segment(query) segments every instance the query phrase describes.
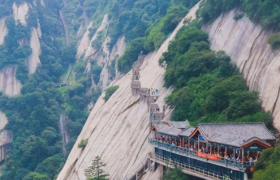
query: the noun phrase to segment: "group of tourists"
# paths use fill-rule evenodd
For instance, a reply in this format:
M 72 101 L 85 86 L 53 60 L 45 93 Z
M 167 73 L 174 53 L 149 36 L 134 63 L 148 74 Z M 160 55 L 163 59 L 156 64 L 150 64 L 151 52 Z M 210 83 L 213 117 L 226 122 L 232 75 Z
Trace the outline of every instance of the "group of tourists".
M 164 104 L 162 109 L 163 111 L 164 112 L 160 113 L 160 108 L 159 107 L 151 108 L 150 111 L 150 118 L 151 120 L 155 120 L 159 118 L 164 118 L 165 110 L 166 106 Z
M 157 95 L 159 91 L 158 89 L 152 88 L 150 90 L 150 95 Z
M 211 155 L 217 156 L 219 160 L 226 160 L 232 162 L 241 162 L 242 160 L 241 156 L 241 152 L 226 150 L 221 148 L 220 147 L 219 151 L 217 147 L 211 149 L 210 151 L 210 147 L 199 146 L 201 147 L 199 149 L 197 144 L 195 144 L 189 145 L 185 140 L 182 147 L 181 142 L 181 140 L 177 138 L 178 139 L 170 137 L 161 136 L 159 137 L 155 137 L 156 140 L 164 143 L 190 150 L 196 152 L 200 152 Z M 260 152 L 258 151 L 253 152 L 246 152 L 246 156 L 245 154 L 244 157 L 243 162 L 249 162 L 250 164 L 253 163 L 257 162 L 258 156 L 259 158 Z

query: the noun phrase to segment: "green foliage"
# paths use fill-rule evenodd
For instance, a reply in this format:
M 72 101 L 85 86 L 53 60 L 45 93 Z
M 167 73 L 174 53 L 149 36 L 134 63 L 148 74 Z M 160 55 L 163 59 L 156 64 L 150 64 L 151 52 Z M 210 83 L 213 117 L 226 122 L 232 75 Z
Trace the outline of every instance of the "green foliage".
M 30 55 L 32 51 L 30 47 L 25 43 L 29 40 L 30 36 L 30 30 L 26 27 L 22 26 L 21 24 L 15 25 L 15 20 L 11 17 L 10 17 L 5 20 L 6 25 L 9 30 L 7 35 L 5 36 L 3 45 L 0 45 L 0 69 L 4 68 L 11 65 L 18 65 L 18 70 L 16 75 L 21 82 L 24 83 L 26 82 L 28 74 L 28 71 L 26 66 L 25 63 L 26 58 Z M 21 45 L 18 43 L 20 41 Z
M 238 73 L 237 68 L 230 63 L 230 59 L 223 51 L 216 52 L 209 50 L 208 36 L 193 24 L 188 27 L 183 28 L 178 34 L 175 40 L 171 42 L 168 48 L 168 52 L 164 53 L 160 63 L 164 61 L 168 64 L 164 77 L 165 87 L 173 86 L 174 90 L 166 99 L 167 105 L 175 110 L 174 111 L 171 118 L 176 121 L 183 121 L 187 119 L 194 125 L 200 122 L 265 122 L 270 128 L 272 125 L 272 119 L 270 115 L 262 110 L 258 97 L 258 92 L 249 92 L 244 79 Z
M 242 18 L 244 17 L 244 13 L 238 13 L 234 15 L 233 19 L 236 21 L 237 21 Z
M 133 64 L 138 58 L 138 56 L 143 49 L 144 51 L 144 43 L 145 39 L 143 38 L 138 38 L 133 40 L 129 43 L 125 51 L 124 55 L 123 55 L 119 58 L 118 63 L 117 65 L 119 70 L 124 73 L 129 71 L 131 68 Z
M 203 0 L 200 6 L 201 7 L 199 10 L 199 14 L 202 19 L 202 20 L 203 23 L 207 23 L 212 21 L 216 19 L 222 12 L 230 10 L 237 6 L 241 4 L 241 0 L 229 0 L 225 1 L 217 0 Z
M 262 153 L 262 154 L 258 160 L 254 170 L 253 179 L 254 180 L 261 180 L 265 179 L 270 180 L 280 179 L 279 167 L 280 165 L 280 146 L 276 146 L 278 147 L 272 149 L 272 148 L 264 150 Z
M 161 180 L 189 180 L 188 176 L 183 173 L 182 170 L 176 167 L 174 169 L 170 169 L 166 172 L 165 172 L 161 178 Z
M 241 7 L 241 8 L 247 15 L 250 19 L 261 24 L 262 26 L 270 28 L 275 28 L 279 29 L 280 27 L 280 21 L 278 17 L 280 16 L 280 1 L 278 0 L 274 1 L 270 0 L 256 0 L 252 1 L 246 0 L 229 0 L 225 1 L 217 0 L 204 0 L 201 5 L 202 8 L 199 11 L 199 15 L 202 19 L 202 23 L 207 23 L 212 21 L 216 19 L 222 12 L 230 10 L 236 7 L 242 6 Z M 242 16 L 238 16 L 237 19 L 241 17 Z
M 181 20 L 187 13 L 189 8 L 190 8 L 199 1 L 195 0 L 188 1 L 178 0 L 174 0 L 148 1 L 138 0 L 134 3 L 130 4 L 132 8 L 126 11 L 123 10 L 129 8 L 129 6 L 122 7 L 122 3 L 119 5 L 115 4 L 111 13 L 111 18 L 117 18 L 119 19 L 109 26 L 109 34 L 112 38 L 110 42 L 111 46 L 115 43 L 118 37 L 124 33 L 127 41 L 129 42 L 128 46 L 123 55 L 119 60 L 117 66 L 119 71 L 123 73 L 127 72 L 131 69 L 131 65 L 137 60 L 137 58 L 141 51 L 145 53 L 152 51 L 157 50 L 171 32 L 175 29 L 177 25 Z
M 63 47 L 56 38 L 64 34 L 59 29 L 59 19 L 57 1 L 44 1 L 46 6 L 42 7 L 37 1 L 38 6 L 29 11 L 28 26 L 22 26 L 19 22 L 16 26 L 14 19 L 11 17 L 6 18 L 6 25 L 9 31 L 7 36 L 5 37 L 4 44 L 0 46 L 1 51 L 0 55 L 1 59 L 0 64 L 1 68 L 11 65 L 18 65 L 16 77 L 24 84 L 21 90 L 21 96 L 12 97 L 8 97 L 3 94 L 0 95 L 1 110 L 8 116 L 8 123 L 5 129 L 13 131 L 13 140 L 12 144 L 13 148 L 7 157 L 3 166 L 1 180 L 26 179 L 46 180 L 53 179 L 60 170 L 65 160 L 62 156 L 61 136 L 59 130 L 59 106 L 63 101 L 61 92 L 53 86 L 61 75 L 62 64 L 61 57 L 61 50 Z M 27 43 L 30 39 L 30 27 L 37 27 L 37 17 L 39 20 L 43 34 L 40 40 L 41 46 L 41 53 L 40 57 L 41 63 L 36 72 L 28 78 L 28 71 L 25 62 L 26 58 L 30 55 L 31 49 Z M 24 1 L 16 1 L 16 3 L 21 3 Z M 26 1 L 33 4 L 33 1 Z
M 97 50 L 101 48 L 103 41 L 104 43 L 105 37 L 105 32 L 103 31 L 99 31 L 97 34 L 96 39 L 92 42 L 91 46 L 95 49 Z
M 87 144 L 88 141 L 83 139 L 82 139 L 78 145 L 78 148 L 84 148 Z
M 108 176 L 110 175 L 108 174 L 104 174 L 104 172 L 102 168 L 106 166 L 106 164 L 102 162 L 100 157 L 98 156 L 96 156 L 92 163 L 92 165 L 85 170 L 85 174 L 87 178 L 87 180 L 109 180 Z
M 105 95 L 104 100 L 107 101 L 114 93 L 119 87 L 120 86 L 112 86 L 106 89 L 105 90 Z
M 187 8 L 186 8 L 182 6 L 174 6 L 169 9 L 168 9 L 167 13 L 165 17 L 161 18 L 159 22 L 154 24 L 148 31 L 150 31 L 147 37 L 147 39 L 145 43 L 145 48 L 149 51 L 157 50 L 164 41 L 165 40 L 167 35 L 173 31 L 181 20 L 187 13 L 188 12 Z
M 278 49 L 280 48 L 280 33 L 274 33 L 276 34 L 272 34 L 268 40 L 268 42 L 271 46 L 271 47 L 273 50 Z
M 94 63 L 91 68 L 91 72 L 93 75 L 93 79 L 96 84 L 99 82 L 101 71 L 102 73 L 102 67 L 98 65 L 95 63 Z
M 52 180 L 47 176 L 49 175 L 43 174 L 42 174 L 35 172 L 31 172 L 27 174 L 23 179 L 24 180 Z
M 70 63 L 74 63 L 76 60 L 75 56 L 77 52 L 77 49 L 75 45 L 76 44 L 72 44 L 68 47 L 64 47 L 62 50 L 61 60 L 62 60 L 66 67 L 68 67 L 66 66 Z

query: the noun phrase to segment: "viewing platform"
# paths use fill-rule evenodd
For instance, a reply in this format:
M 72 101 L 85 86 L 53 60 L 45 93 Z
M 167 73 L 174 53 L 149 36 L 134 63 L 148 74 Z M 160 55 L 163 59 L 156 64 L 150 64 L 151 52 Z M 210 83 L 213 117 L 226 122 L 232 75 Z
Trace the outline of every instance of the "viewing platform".
M 177 167 L 181 169 L 183 173 L 191 175 L 197 177 L 207 180 L 219 180 L 223 179 L 223 176 L 217 173 L 209 171 L 199 168 L 193 166 L 189 164 L 181 163 L 177 161 L 171 160 L 173 159 L 166 158 L 162 156 L 154 154 L 152 154 L 151 158 L 150 156 L 151 161 L 153 161 L 164 166 L 166 166 L 168 163 L 168 167 L 173 168 Z
M 226 176 L 235 180 L 246 180 L 251 177 L 256 162 L 264 149 L 273 147 L 276 140 L 263 123 L 201 123 L 195 128 L 183 122 L 166 122 L 166 125 L 162 124 L 153 124 L 152 129 L 152 137 L 148 138 L 148 143 L 154 147 L 155 161 L 159 163 L 166 162 L 166 158 L 183 168 L 187 169 L 185 173 L 193 175 L 189 171 L 199 173 L 204 172 L 203 178 L 207 177 L 211 179 L 208 175 L 215 179 L 222 179 Z
M 146 96 L 146 97 L 150 96 L 150 89 L 148 88 L 140 88 L 139 93 L 141 96 Z

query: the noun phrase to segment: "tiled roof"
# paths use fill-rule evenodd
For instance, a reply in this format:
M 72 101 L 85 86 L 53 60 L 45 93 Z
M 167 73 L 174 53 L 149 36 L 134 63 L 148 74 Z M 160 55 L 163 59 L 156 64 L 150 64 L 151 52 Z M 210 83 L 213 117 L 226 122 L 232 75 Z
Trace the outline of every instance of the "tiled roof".
M 170 127 L 166 125 L 155 125 L 156 128 L 158 132 L 164 134 L 174 136 L 178 136 L 181 131 L 181 130 L 176 128 Z
M 180 136 L 185 136 L 186 137 L 192 134 L 192 132 L 196 129 L 194 127 L 190 127 L 182 131 L 179 135 Z
M 252 138 L 258 138 L 265 141 L 266 140 L 275 140 L 275 138 L 269 131 L 263 123 L 219 123 L 202 123 L 198 125 L 198 127 L 200 131 L 206 138 L 208 140 L 212 142 L 216 142 L 217 143 L 230 145 L 239 147 L 240 146 L 251 139 Z
M 180 129 L 184 129 L 190 126 L 189 121 L 187 120 L 185 121 L 171 121 L 169 122 L 171 126 L 172 127 Z

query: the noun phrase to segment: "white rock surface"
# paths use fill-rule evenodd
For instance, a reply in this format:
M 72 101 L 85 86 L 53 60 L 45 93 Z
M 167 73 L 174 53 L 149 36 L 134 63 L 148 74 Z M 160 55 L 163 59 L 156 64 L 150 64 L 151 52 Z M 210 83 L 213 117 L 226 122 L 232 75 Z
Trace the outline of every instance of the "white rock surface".
M 4 92 L 6 95 L 11 96 L 19 95 L 20 93 L 21 86 L 22 86 L 19 80 L 17 80 L 15 74 L 16 76 L 16 71 L 17 67 L 15 66 L 10 66 L 0 71 L 0 90 Z
M 131 92 L 131 72 L 111 84 L 114 85 L 119 85 L 119 89 L 113 94 L 109 100 L 105 103 L 103 99 L 99 98 L 73 148 L 68 157 L 67 161 L 57 179 L 60 180 L 80 180 L 85 179 L 84 170 L 90 166 L 92 160 L 98 155 L 100 155 L 102 160 L 107 164 L 105 171 L 110 174 L 111 180 L 121 180 L 135 172 L 135 170 L 142 166 L 142 164 L 148 152 L 152 151 L 152 146 L 148 145 L 147 139 L 149 135 L 148 105 L 144 102 L 139 102 L 139 96 L 133 96 Z M 163 83 L 163 77 L 165 70 L 158 65 L 158 60 L 167 49 L 169 43 L 175 36 L 179 28 L 183 26 L 183 20 L 173 33 L 165 42 L 157 52 L 152 53 L 147 56 L 140 70 L 142 87 L 151 87 L 160 89 L 160 101 L 163 101 L 164 97 L 170 93 L 172 89 L 166 89 L 162 87 Z M 83 150 L 78 148 L 77 146 L 82 139 L 88 139 L 87 145 Z M 188 16 L 194 16 L 198 6 L 196 6 L 189 14 Z M 104 98 L 104 93 L 100 96 Z M 167 109 L 167 113 L 171 112 Z
M 94 61 L 99 65 L 102 66 L 102 71 L 100 75 L 100 79 L 98 84 L 96 85 L 92 80 L 92 87 L 98 87 L 102 89 L 105 89 L 112 81 L 110 78 L 109 66 L 111 66 L 112 61 L 116 61 L 118 60 L 120 56 L 122 56 L 125 50 L 126 46 L 125 38 L 124 36 L 120 37 L 116 43 L 113 47 L 111 51 L 110 50 L 107 46 L 107 44 L 110 40 L 110 37 L 106 37 L 104 43 L 103 41 L 102 46 L 100 50 L 96 50 L 91 47 L 91 43 L 96 39 L 98 32 L 104 30 L 106 31 L 108 27 L 109 22 L 108 21 L 108 15 L 105 15 L 103 19 L 102 23 L 91 40 L 89 38 L 89 28 L 92 27 L 93 22 L 90 23 L 85 33 L 78 46 L 76 58 L 79 59 L 82 55 L 86 61 L 88 59 L 87 64 L 86 71 L 89 72 L 90 70 L 91 62 Z
M 25 2 L 21 4 L 18 7 L 17 5 L 14 1 L 13 6 L 13 10 L 14 18 L 16 22 L 17 25 L 18 21 L 23 25 L 25 25 L 26 27 L 27 21 L 26 23 L 27 17 L 27 16 L 29 9 L 28 4 Z
M 0 130 L 2 130 L 8 122 L 6 115 L 1 111 L 0 112 Z
M 148 171 L 142 178 L 141 180 L 160 180 L 160 176 L 162 176 L 163 172 L 163 166 L 161 165 L 159 165 L 157 169 L 155 170 L 157 171 L 151 172 L 153 171 Z
M 8 30 L 5 23 L 6 18 L 2 18 L 1 20 L 0 18 L 0 45 L 1 45 L 4 43 L 4 39 L 7 34 L 8 34 Z
M 0 132 L 0 162 L 2 162 L 6 157 L 8 153 L 12 148 L 12 145 L 11 145 L 13 137 L 12 132 L 7 130 L 4 130 Z
M 32 51 L 31 55 L 27 58 L 27 64 L 29 71 L 29 75 L 34 73 L 36 70 L 37 66 L 41 64 L 39 57 L 40 53 L 41 55 L 40 43 L 39 38 L 42 36 L 40 27 L 36 28 L 38 29 L 32 28 L 31 33 L 30 46 L 32 50 Z
M 35 73 L 37 66 L 41 64 L 39 57 L 41 53 L 40 45 L 40 41 L 39 39 L 42 35 L 42 33 L 40 27 L 40 26 L 36 28 L 38 29 L 32 28 L 31 33 L 30 46 L 32 50 L 32 52 L 30 56 L 28 58 L 28 64 L 29 74 Z
M 215 50 L 223 50 L 232 57 L 232 62 L 235 63 L 246 80 L 250 90 L 254 90 L 259 92 L 263 108 L 268 111 L 272 111 L 274 118 L 274 124 L 277 129 L 280 130 L 280 99 L 278 99 L 280 87 L 280 55 L 279 51 L 272 51 L 267 41 L 272 32 L 263 30 L 260 26 L 253 23 L 247 18 L 245 17 L 237 21 L 233 20 L 234 15 L 239 11 L 236 9 L 222 15 L 211 24 L 206 27 L 204 27 L 205 31 L 209 32 L 209 39 L 211 43 L 211 48 Z
M 80 58 L 81 55 L 87 50 L 90 45 L 89 33 L 90 33 L 88 29 L 91 27 L 92 27 L 93 22 L 89 22 L 91 23 L 89 24 L 87 30 L 82 38 L 82 39 L 79 44 L 77 49 L 77 53 L 76 58 Z
M 91 47 L 91 43 L 97 38 L 98 31 L 99 32 L 103 30 L 108 27 L 108 15 L 106 14 L 103 19 L 102 23 L 98 29 L 97 29 L 95 34 L 94 35 L 90 41 L 89 37 L 89 33 L 90 33 L 88 29 L 93 26 L 93 22 L 90 22 L 90 23 L 85 34 L 84 35 L 78 46 L 76 58 L 80 58 L 84 53 L 84 57 L 87 58 L 90 56 L 91 56 L 97 51 Z
M 106 39 L 102 46 L 102 50 L 92 57 L 93 58 L 96 60 L 99 65 L 103 65 L 103 67 L 102 71 L 100 75 L 99 86 L 102 89 L 106 89 L 111 82 L 110 77 L 109 67 L 113 61 L 115 61 L 115 65 L 117 65 L 117 61 L 124 53 L 126 46 L 125 37 L 123 36 L 118 39 L 117 43 L 113 46 L 112 51 L 109 50 L 106 44 L 110 39 L 111 38 L 106 38 Z M 118 70 L 116 69 L 118 68 L 114 67 L 116 71 Z M 117 73 L 117 78 L 119 74 Z
M 106 14 L 103 19 L 102 23 L 98 29 L 97 28 L 96 32 L 92 38 L 90 42 L 90 44 L 86 50 L 85 53 L 85 58 L 87 58 L 93 55 L 96 51 L 91 45 L 92 42 L 97 38 L 98 32 L 102 31 L 108 28 L 109 23 L 108 14 Z

